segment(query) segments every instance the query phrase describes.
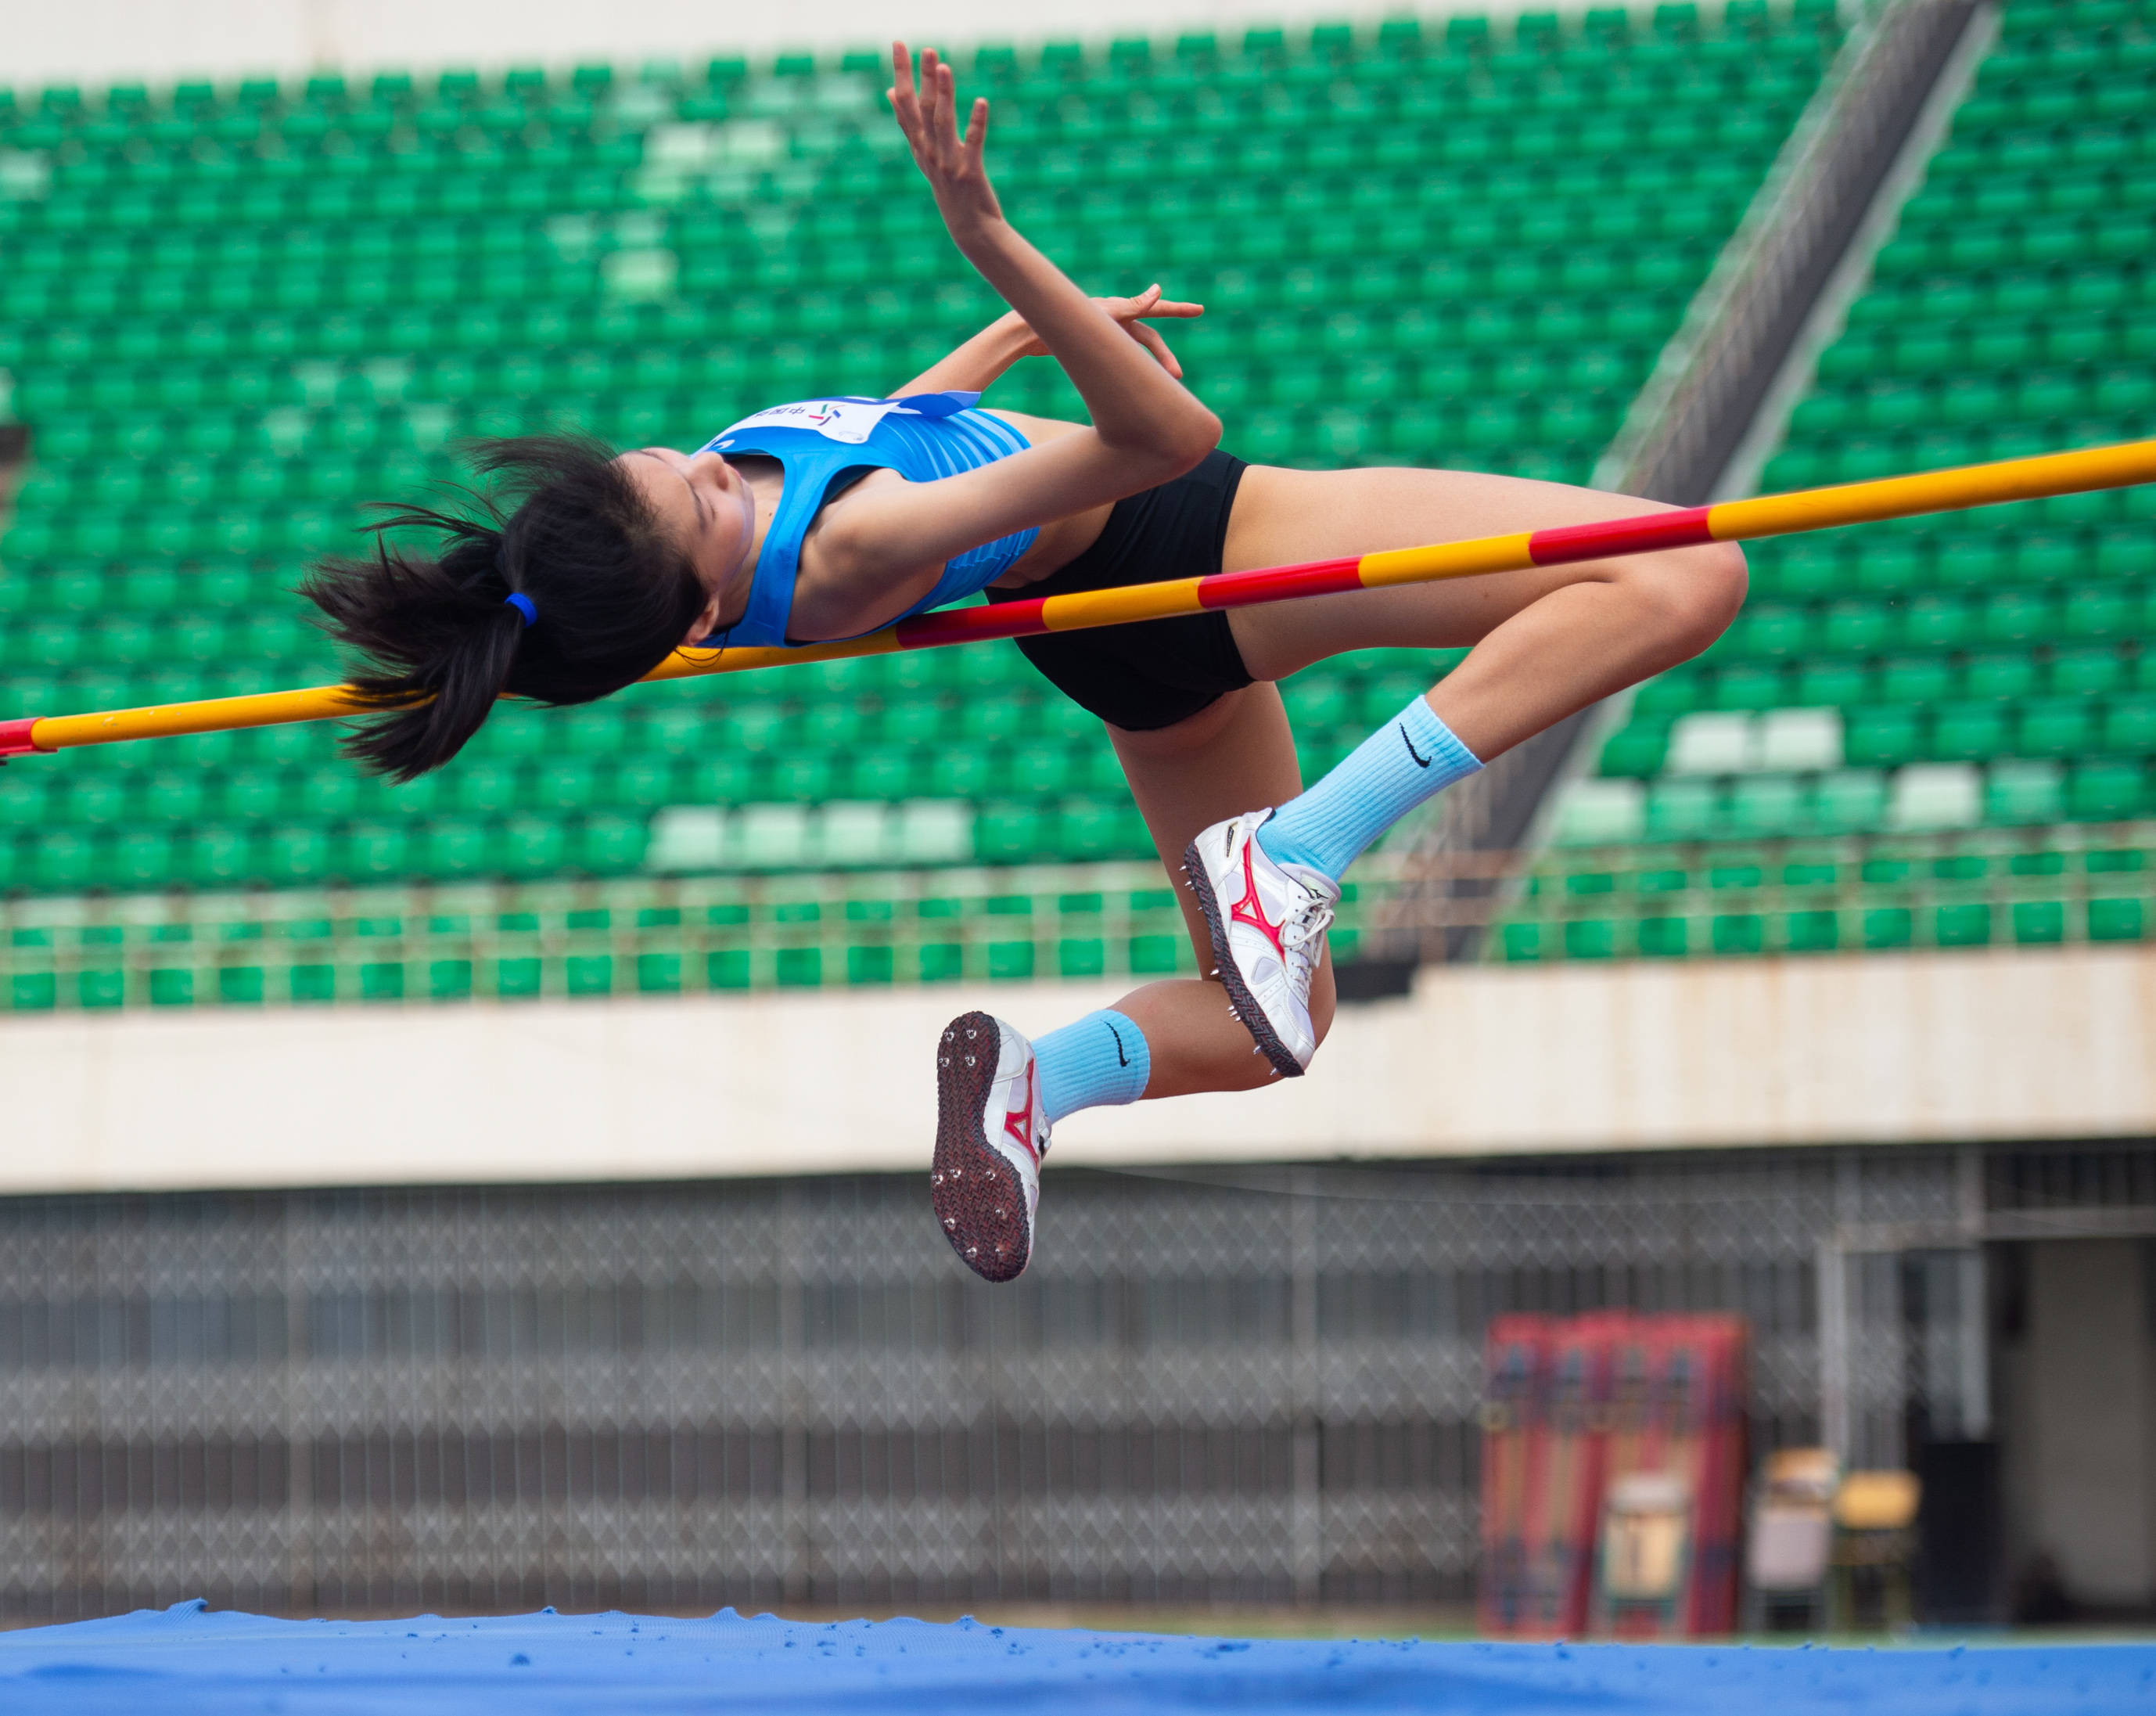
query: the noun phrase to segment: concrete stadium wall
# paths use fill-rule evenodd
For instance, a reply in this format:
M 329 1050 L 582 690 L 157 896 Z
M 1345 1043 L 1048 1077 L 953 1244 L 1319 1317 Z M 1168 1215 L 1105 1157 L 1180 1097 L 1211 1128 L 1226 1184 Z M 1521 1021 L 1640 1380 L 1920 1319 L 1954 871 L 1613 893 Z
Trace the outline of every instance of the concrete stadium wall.
M 68 6 L 10 6 L 0 47 L 0 82 L 30 86 L 46 82 L 170 81 L 186 77 L 231 78 L 247 72 L 287 75 L 326 69 L 357 70 L 593 62 L 634 64 L 649 59 L 691 60 L 721 53 L 874 46 L 900 33 L 921 44 L 1147 35 L 1334 18 L 1368 19 L 1406 13 L 1512 14 L 1529 0 L 1496 0 L 1422 9 L 1399 3 L 1313 3 L 1281 9 L 1237 0 L 1039 0 L 1018 15 L 997 0 L 806 0 L 761 8 L 700 0 L 644 0 L 619 11 L 566 0 L 78 0 Z
M 1038 1031 L 1111 999 L 1106 987 L 1054 985 L 634 1001 L 18 1016 L 0 1025 L 0 1194 L 249 1186 L 591 1181 L 923 1168 L 933 1132 L 932 1048 L 942 1025 L 964 1006 L 983 1004 Z M 1755 1145 L 2149 1136 L 2156 1123 L 2156 948 L 2075 949 L 1547 968 L 1427 968 L 1411 997 L 1347 1010 L 1307 1079 L 1246 1096 L 1199 1097 L 1081 1114 L 1060 1129 L 1053 1165 L 1464 1156 Z

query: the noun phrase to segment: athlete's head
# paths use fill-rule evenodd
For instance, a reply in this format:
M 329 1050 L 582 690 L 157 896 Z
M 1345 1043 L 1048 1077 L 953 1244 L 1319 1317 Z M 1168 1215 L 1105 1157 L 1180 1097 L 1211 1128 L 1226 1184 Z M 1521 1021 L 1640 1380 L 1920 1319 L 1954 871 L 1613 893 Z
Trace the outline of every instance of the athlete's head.
M 435 532 L 442 540 L 433 557 L 382 537 L 372 557 L 330 560 L 310 572 L 302 591 L 323 610 L 327 630 L 363 660 L 352 683 L 371 696 L 407 705 L 370 718 L 346 743 L 348 751 L 393 778 L 407 780 L 449 761 L 472 736 L 504 691 L 554 705 L 591 701 L 640 678 L 684 641 L 708 633 L 718 599 L 701 568 L 716 565 L 709 542 L 685 531 L 684 479 L 670 476 L 671 498 L 633 468 L 660 468 L 655 457 L 611 458 L 604 448 L 578 438 L 546 437 L 485 443 L 474 463 L 513 510 L 481 496 L 475 517 L 416 506 L 392 511 L 375 528 L 383 532 Z
M 732 595 L 746 600 L 745 580 L 757 526 L 756 500 L 742 473 L 720 455 L 707 450 L 690 455 L 669 449 L 647 446 L 623 455 L 617 462 L 643 496 L 663 530 L 681 547 L 714 597 L 704 636 L 719 627 L 721 609 Z

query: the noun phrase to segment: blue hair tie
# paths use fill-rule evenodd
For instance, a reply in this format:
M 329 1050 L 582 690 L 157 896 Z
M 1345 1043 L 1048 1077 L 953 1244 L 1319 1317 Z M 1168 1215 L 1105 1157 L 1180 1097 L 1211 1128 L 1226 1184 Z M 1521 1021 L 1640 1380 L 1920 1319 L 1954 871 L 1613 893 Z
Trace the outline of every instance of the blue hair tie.
M 531 598 L 521 593 L 512 593 L 504 599 L 506 605 L 515 607 L 523 616 L 523 624 L 527 629 L 536 622 L 537 616 L 536 608 Z

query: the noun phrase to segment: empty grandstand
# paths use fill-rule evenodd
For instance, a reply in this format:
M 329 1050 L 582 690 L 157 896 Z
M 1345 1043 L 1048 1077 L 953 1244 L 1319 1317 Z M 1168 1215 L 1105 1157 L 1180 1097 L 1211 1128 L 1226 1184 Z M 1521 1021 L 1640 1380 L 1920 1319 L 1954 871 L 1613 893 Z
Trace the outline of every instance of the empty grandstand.
M 0 696 L 15 714 L 226 694 L 336 676 L 290 587 L 309 554 L 354 546 L 362 505 L 453 472 L 457 437 L 562 425 L 687 445 L 764 399 L 896 386 L 993 313 L 986 291 L 957 261 L 880 106 L 879 56 L 864 52 L 632 74 L 608 69 L 13 93 L 0 110 L 0 222 L 13 263 L 0 298 L 0 359 L 34 443 L 0 558 Z M 126 747 L 0 776 L 0 867 L 14 1008 L 552 994 L 1174 969 L 1190 958 L 1166 890 L 1124 867 L 1042 876 L 1006 866 L 1151 855 L 1099 728 L 998 646 L 911 661 L 844 662 L 728 683 L 648 687 L 596 709 L 499 720 L 439 778 L 388 789 L 337 760 L 326 728 L 287 728 Z M 1840 38 L 1831 8 L 1738 3 L 1705 18 L 1692 6 L 1418 23 L 979 50 L 969 69 L 996 104 L 1000 182 L 1039 240 L 1097 290 L 1161 276 L 1209 310 L 1178 345 L 1237 451 L 1258 460 L 1445 462 L 1584 479 L 1738 218 Z M 1311 670 L 1290 689 L 1308 768 L 1319 770 L 1427 678 L 1425 660 L 1378 655 Z M 1031 363 L 991 395 L 1015 409 L 1077 410 L 1060 372 Z M 714 892 L 654 877 L 742 873 L 788 879 Z
M 2141 488 L 1759 546 L 1748 612 L 1707 655 L 1644 687 L 1600 753 L 1599 778 L 1571 794 L 1563 831 L 1581 843 L 1639 843 L 1546 866 L 1499 947 L 1512 959 L 2134 940 L 2156 929 L 2148 881 L 2155 753 L 2156 492 Z M 2008 7 L 1998 39 L 1832 344 L 1763 479 L 1766 489 L 1795 487 L 2148 434 L 2156 419 L 2144 301 L 2156 200 L 2156 135 L 2148 129 L 2153 43 L 2145 10 L 2096 5 Z

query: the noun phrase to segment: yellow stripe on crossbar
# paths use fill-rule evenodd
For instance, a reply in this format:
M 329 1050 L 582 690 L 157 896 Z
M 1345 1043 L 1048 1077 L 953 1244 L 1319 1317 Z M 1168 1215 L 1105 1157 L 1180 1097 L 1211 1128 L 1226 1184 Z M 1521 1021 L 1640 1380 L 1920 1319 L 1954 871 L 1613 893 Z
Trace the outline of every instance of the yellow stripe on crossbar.
M 1050 631 L 1120 624 L 1191 614 L 1204 611 L 1199 593 L 1199 578 L 1191 578 L 1144 585 L 1055 594 L 1044 599 L 1041 620 Z
M 1529 546 L 1532 532 L 1519 532 L 1466 542 L 1373 552 L 1362 557 L 1358 573 L 1365 588 L 1377 588 L 1531 568 L 1534 564 Z
M 2143 483 L 2156 479 L 2156 439 L 2116 445 L 1721 503 L 1708 511 L 1709 532 L 1719 540 L 1740 540 Z
M 141 738 L 182 736 L 368 713 L 377 707 L 342 686 L 326 686 L 278 692 L 39 719 L 32 729 L 32 741 L 43 751 Z
M 860 638 L 792 647 L 745 646 L 717 649 L 680 648 L 643 678 L 646 682 L 891 653 L 901 648 L 895 629 L 887 628 Z

